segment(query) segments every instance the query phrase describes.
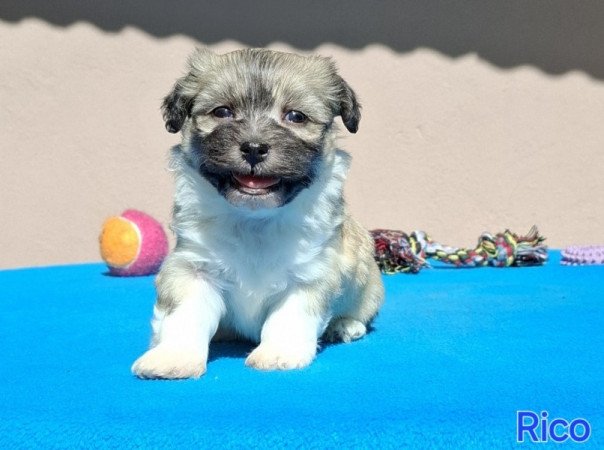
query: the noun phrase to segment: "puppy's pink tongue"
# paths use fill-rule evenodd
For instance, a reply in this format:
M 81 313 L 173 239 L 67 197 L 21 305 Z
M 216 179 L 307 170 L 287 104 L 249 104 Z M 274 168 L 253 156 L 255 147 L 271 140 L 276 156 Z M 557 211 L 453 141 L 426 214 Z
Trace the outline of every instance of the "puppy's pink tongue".
M 234 175 L 234 178 L 242 185 L 249 188 L 256 189 L 265 189 L 278 183 L 280 178 L 245 175 Z

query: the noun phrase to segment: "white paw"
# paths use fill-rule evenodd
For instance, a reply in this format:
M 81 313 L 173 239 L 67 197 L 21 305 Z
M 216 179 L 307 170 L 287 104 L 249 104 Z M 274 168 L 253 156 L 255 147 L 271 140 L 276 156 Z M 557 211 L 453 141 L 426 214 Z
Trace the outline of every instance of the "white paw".
M 206 372 L 206 356 L 197 351 L 177 349 L 160 345 L 149 350 L 134 362 L 131 370 L 133 374 L 142 379 L 173 379 L 198 378 Z
M 284 370 L 299 369 L 308 366 L 313 360 L 316 354 L 316 343 L 311 343 L 304 346 L 293 346 L 286 348 L 265 343 L 262 343 L 250 353 L 245 362 L 247 366 L 260 370 Z
M 348 318 L 339 318 L 331 322 L 323 335 L 323 340 L 330 342 L 336 342 L 341 341 L 347 343 L 359 339 L 365 335 L 367 331 L 366 326 L 361 322 L 357 320 Z

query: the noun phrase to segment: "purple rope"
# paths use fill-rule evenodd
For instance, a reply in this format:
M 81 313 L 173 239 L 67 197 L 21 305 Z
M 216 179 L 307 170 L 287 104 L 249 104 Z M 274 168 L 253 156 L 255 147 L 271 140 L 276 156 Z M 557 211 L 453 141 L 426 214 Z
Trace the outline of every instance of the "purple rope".
M 566 265 L 597 265 L 604 264 L 604 246 L 569 246 L 562 251 L 562 257 L 561 264 Z

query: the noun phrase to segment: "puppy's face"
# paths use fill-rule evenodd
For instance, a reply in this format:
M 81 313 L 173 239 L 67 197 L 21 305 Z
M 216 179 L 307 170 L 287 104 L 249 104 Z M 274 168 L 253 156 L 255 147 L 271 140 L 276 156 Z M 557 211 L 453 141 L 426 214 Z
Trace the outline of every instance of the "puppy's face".
M 300 191 L 312 183 L 327 152 L 334 151 L 330 144 L 333 131 L 333 118 L 340 115 L 349 132 L 356 132 L 360 118 L 359 106 L 353 91 L 337 73 L 334 64 L 328 59 L 314 56 L 308 57 L 257 49 L 248 49 L 221 55 L 202 49 L 195 52 L 189 60 L 189 72 L 176 83 L 173 90 L 164 100 L 163 112 L 167 130 L 171 132 L 183 131 L 183 150 L 189 164 L 232 204 L 253 209 L 279 207 L 293 200 Z

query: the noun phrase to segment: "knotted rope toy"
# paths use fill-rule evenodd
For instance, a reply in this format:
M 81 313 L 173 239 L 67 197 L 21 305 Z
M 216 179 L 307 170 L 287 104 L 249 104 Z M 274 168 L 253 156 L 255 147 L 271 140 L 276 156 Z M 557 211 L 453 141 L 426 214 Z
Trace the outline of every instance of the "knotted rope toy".
M 433 259 L 460 267 L 479 267 L 488 265 L 499 267 L 543 265 L 547 259 L 547 247 L 541 243 L 546 239 L 539 235 L 537 227 L 533 226 L 526 236 L 520 236 L 508 230 L 496 234 L 484 233 L 480 236 L 477 246 L 473 249 L 469 249 L 446 246 L 434 241 L 424 231 L 415 231 L 408 235 L 403 232 L 394 230 L 377 229 L 371 231 L 375 244 L 375 258 L 381 271 L 387 274 L 403 273 L 416 273 L 424 267 L 429 267 L 428 259 Z
M 599 265 L 604 264 L 604 246 L 569 246 L 562 251 L 562 255 L 561 264 L 566 265 Z

